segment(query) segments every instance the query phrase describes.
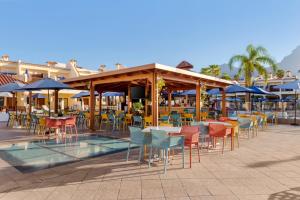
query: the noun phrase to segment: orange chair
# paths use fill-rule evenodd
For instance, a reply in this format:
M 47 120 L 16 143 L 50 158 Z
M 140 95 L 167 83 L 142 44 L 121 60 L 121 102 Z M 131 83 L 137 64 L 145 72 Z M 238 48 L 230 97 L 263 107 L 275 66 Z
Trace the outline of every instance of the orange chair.
M 219 124 L 209 123 L 209 134 L 212 139 L 213 137 L 213 142 L 217 138 L 222 138 L 223 140 L 222 150 L 222 154 L 223 154 L 225 145 L 225 141 L 227 133 L 227 127 L 225 125 L 221 124 Z M 214 146 L 215 146 L 215 142 L 214 142 Z
M 199 141 L 199 136 L 200 132 L 199 131 L 199 127 L 197 126 L 183 126 L 180 133 L 182 135 L 184 135 L 185 139 L 184 143 L 185 145 L 185 146 L 189 147 L 190 153 L 190 169 L 192 165 L 192 146 L 195 145 L 197 149 L 198 153 L 198 159 L 200 163 L 200 158 Z

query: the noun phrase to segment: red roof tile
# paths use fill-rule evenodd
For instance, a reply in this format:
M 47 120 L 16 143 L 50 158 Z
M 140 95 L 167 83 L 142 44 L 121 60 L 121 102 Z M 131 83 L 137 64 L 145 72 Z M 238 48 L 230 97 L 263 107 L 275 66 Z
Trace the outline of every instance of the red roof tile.
M 9 83 L 17 81 L 23 83 L 24 83 L 24 82 L 15 78 L 10 75 L 2 74 L 0 72 L 0 85 L 4 85 Z

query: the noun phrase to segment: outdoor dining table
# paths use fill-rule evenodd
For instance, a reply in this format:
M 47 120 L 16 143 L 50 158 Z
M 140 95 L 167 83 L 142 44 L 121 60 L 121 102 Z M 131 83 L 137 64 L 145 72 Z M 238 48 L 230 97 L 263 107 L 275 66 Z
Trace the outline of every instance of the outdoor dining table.
M 232 124 L 225 122 L 214 121 L 210 122 L 202 121 L 204 122 L 202 122 L 204 126 L 209 126 L 210 123 L 217 124 L 222 124 L 228 128 L 232 129 L 231 130 L 231 151 L 235 150 L 234 149 L 234 126 L 232 126 Z
M 151 134 L 151 130 L 160 130 L 164 131 L 168 134 L 172 133 L 176 133 L 177 134 L 181 132 L 181 127 L 175 127 L 159 126 L 150 126 L 148 127 L 143 129 L 142 132 L 146 133 L 150 140 Z M 147 156 L 146 151 L 147 149 L 146 144 L 144 147 L 144 160 Z M 180 135 L 177 135 L 173 137 L 177 137 Z
M 69 117 L 71 116 L 64 116 L 58 117 L 52 116 L 47 119 L 49 119 L 54 122 L 55 126 L 56 127 L 50 127 L 48 128 L 53 128 L 55 129 L 55 133 L 56 135 L 58 134 L 58 130 L 63 126 L 65 125 L 65 121 L 71 118 Z

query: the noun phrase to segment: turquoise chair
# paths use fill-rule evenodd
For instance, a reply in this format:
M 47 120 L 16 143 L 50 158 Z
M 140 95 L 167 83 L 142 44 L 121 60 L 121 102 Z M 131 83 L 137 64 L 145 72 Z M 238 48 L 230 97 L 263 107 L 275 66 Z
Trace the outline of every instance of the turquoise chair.
M 191 126 L 199 126 L 200 133 L 199 138 L 200 136 L 199 140 L 200 139 L 202 145 L 206 140 L 207 142 L 207 139 L 210 139 L 209 134 L 209 130 L 208 126 L 205 126 L 203 122 L 199 121 L 200 122 L 194 122 L 196 121 L 192 122 L 191 121 Z
M 133 117 L 133 126 L 134 126 L 138 127 L 143 128 L 143 118 L 140 116 L 136 116 L 138 115 L 134 116 Z
M 165 115 L 160 117 L 160 121 L 164 123 L 169 123 L 169 116 Z
M 250 137 L 250 132 L 252 129 L 252 133 L 254 137 L 254 125 L 252 120 L 248 118 L 238 118 L 239 126 L 239 130 L 243 130 L 241 129 L 247 130 L 248 136 L 248 140 Z
M 175 114 L 171 114 L 171 117 L 170 117 L 174 127 L 177 127 L 182 126 L 182 122 L 181 115 L 177 113 Z
M 181 148 L 182 152 L 182 166 L 184 169 L 184 136 L 169 136 L 166 131 L 160 130 L 155 130 L 151 129 L 151 136 L 152 138 L 150 146 L 149 160 L 148 164 L 150 168 L 150 163 L 152 156 L 153 148 L 160 149 L 158 150 L 163 150 L 164 166 L 164 173 L 166 173 L 168 162 L 168 152 L 170 149 Z
M 131 145 L 133 144 L 139 147 L 139 156 L 138 160 L 140 163 L 141 159 L 144 145 L 149 145 L 151 142 L 151 136 L 144 133 L 143 133 L 141 128 L 129 126 L 130 136 L 130 141 L 128 147 L 127 156 L 126 161 L 128 161 L 130 152 Z
M 109 125 L 112 126 L 112 131 L 116 130 L 116 126 L 117 124 L 115 115 L 111 112 L 108 114 L 108 117 Z

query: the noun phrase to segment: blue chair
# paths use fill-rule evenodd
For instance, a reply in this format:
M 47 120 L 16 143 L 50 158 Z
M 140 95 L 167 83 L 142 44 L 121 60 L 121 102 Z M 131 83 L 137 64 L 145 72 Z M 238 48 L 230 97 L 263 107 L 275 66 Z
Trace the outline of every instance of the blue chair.
M 111 112 L 108 114 L 108 122 L 111 127 L 112 125 L 112 131 L 116 130 L 116 126 L 117 124 L 115 115 Z
M 206 139 L 210 139 L 209 134 L 209 130 L 208 126 L 205 126 L 203 122 L 199 121 L 200 122 L 191 122 L 191 126 L 199 126 L 200 133 L 199 137 L 201 138 L 199 138 L 201 142 L 202 145 L 204 143 L 208 140 Z
M 143 149 L 144 145 L 149 145 L 151 142 L 151 136 L 144 133 L 143 133 L 141 128 L 129 126 L 130 136 L 130 141 L 128 147 L 127 156 L 126 161 L 128 161 L 129 157 L 131 144 L 133 144 L 139 147 L 139 162 L 141 161 L 142 153 L 143 153 Z
M 182 126 L 182 122 L 181 115 L 177 113 L 175 114 L 171 114 L 171 117 L 170 117 L 174 127 L 177 127 Z
M 39 119 L 38 118 L 35 114 L 31 114 L 30 118 L 31 116 L 29 128 L 29 134 L 32 128 L 34 130 L 34 134 L 35 134 L 36 129 L 39 123 Z
M 275 115 L 274 113 L 268 113 L 267 116 L 267 121 L 270 121 L 273 126 L 275 123 L 275 118 L 276 120 Z
M 239 130 L 243 130 L 241 129 L 247 130 L 248 136 L 248 140 L 250 137 L 250 132 L 252 129 L 252 133 L 254 137 L 254 125 L 252 120 L 248 118 L 238 118 L 239 126 Z
M 150 146 L 149 160 L 148 164 L 150 168 L 150 163 L 152 156 L 153 148 L 160 149 L 158 150 L 163 150 L 164 154 L 163 156 L 164 160 L 164 173 L 166 173 L 168 162 L 168 152 L 170 149 L 181 148 L 182 152 L 182 166 L 184 169 L 184 136 L 169 136 L 166 131 L 160 130 L 153 130 L 152 128 L 151 132 L 151 136 L 152 138 Z
M 138 127 L 143 128 L 143 118 L 140 116 L 133 116 L 133 126 L 134 126 Z

